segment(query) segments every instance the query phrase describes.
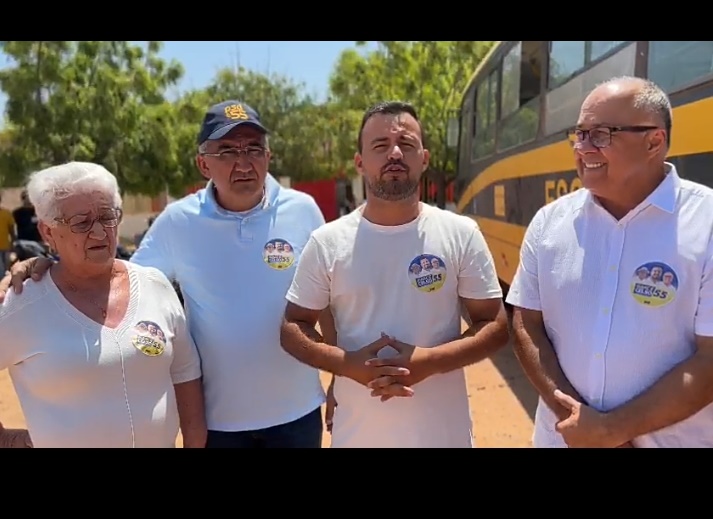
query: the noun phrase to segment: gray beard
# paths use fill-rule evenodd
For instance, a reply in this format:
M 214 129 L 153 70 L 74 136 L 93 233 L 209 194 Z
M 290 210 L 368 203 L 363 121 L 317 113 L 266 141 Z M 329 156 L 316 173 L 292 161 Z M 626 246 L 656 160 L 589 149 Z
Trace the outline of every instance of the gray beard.
M 376 197 L 388 201 L 399 201 L 407 199 L 416 193 L 419 187 L 419 182 L 411 179 L 406 180 L 390 181 L 377 180 L 368 183 L 369 192 Z

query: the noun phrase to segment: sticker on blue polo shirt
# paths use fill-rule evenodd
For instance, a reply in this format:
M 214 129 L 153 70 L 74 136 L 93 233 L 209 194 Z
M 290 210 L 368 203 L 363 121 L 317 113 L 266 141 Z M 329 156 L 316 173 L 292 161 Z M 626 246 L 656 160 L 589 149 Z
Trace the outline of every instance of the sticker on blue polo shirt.
M 278 270 L 284 270 L 289 268 L 293 265 L 295 260 L 293 247 L 289 242 L 283 239 L 273 239 L 265 243 L 263 255 L 264 262 L 271 268 Z
M 414 287 L 423 292 L 433 292 L 439 290 L 444 285 L 446 278 L 446 268 L 445 263 L 442 258 L 429 254 L 422 254 L 413 259 L 409 264 L 408 273 L 411 283 Z
M 661 262 L 648 262 L 638 267 L 635 271 L 630 287 L 631 292 L 635 300 L 640 304 L 653 307 L 660 307 L 668 304 L 675 299 L 679 283 L 679 279 L 674 269 L 665 263 Z

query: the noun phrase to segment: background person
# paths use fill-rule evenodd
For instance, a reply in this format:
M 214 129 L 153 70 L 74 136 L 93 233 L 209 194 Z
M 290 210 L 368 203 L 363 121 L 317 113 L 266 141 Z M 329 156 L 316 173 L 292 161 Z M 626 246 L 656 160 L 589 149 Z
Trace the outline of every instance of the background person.
M 21 205 L 12 212 L 17 230 L 17 240 L 31 241 L 39 243 L 43 243 L 43 239 L 38 228 L 38 219 L 35 208 L 30 199 L 27 190 L 21 191 Z
M 14 217 L 10 211 L 0 206 L 0 273 L 4 274 L 9 267 L 10 255 L 13 249 L 13 244 L 16 238 Z M 0 192 L 0 205 L 2 202 L 2 192 Z

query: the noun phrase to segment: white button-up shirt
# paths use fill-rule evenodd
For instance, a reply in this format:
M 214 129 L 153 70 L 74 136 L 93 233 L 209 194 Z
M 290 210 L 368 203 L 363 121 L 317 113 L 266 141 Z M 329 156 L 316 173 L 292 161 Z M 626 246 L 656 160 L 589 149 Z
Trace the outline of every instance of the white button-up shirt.
M 591 407 L 603 411 L 613 410 L 645 391 L 670 370 L 695 353 L 695 335 L 713 336 L 713 190 L 680 178 L 672 164 L 667 164 L 668 176 L 645 201 L 619 221 L 602 208 L 588 190 L 580 189 L 540 209 L 527 230 L 521 249 L 521 261 L 506 300 L 512 305 L 542 312 L 546 329 L 564 373 L 574 387 Z M 670 427 L 636 438 L 633 443 L 637 447 L 713 447 L 713 404 L 693 416 Z M 534 447 L 566 447 L 563 438 L 555 431 L 556 417 L 541 398 L 535 417 Z

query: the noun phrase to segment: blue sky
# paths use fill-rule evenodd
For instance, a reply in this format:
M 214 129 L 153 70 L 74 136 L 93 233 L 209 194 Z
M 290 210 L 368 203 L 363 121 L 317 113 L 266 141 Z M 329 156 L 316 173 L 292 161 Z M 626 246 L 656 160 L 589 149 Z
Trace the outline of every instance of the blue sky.
M 341 51 L 355 46 L 353 41 L 166 41 L 161 54 L 168 59 L 175 58 L 183 63 L 185 70 L 184 78 L 179 86 L 181 90 L 189 88 L 199 88 L 208 84 L 218 69 L 235 65 L 239 62 L 242 66 L 260 72 L 272 72 L 287 75 L 300 82 L 304 83 L 310 93 L 314 93 L 321 97 L 328 91 L 328 80 L 333 67 Z M 0 68 L 5 67 L 8 62 L 4 55 L 0 55 Z M 5 99 L 0 93 L 0 111 L 4 113 Z M 370 42 L 370 48 L 374 48 L 377 42 Z

